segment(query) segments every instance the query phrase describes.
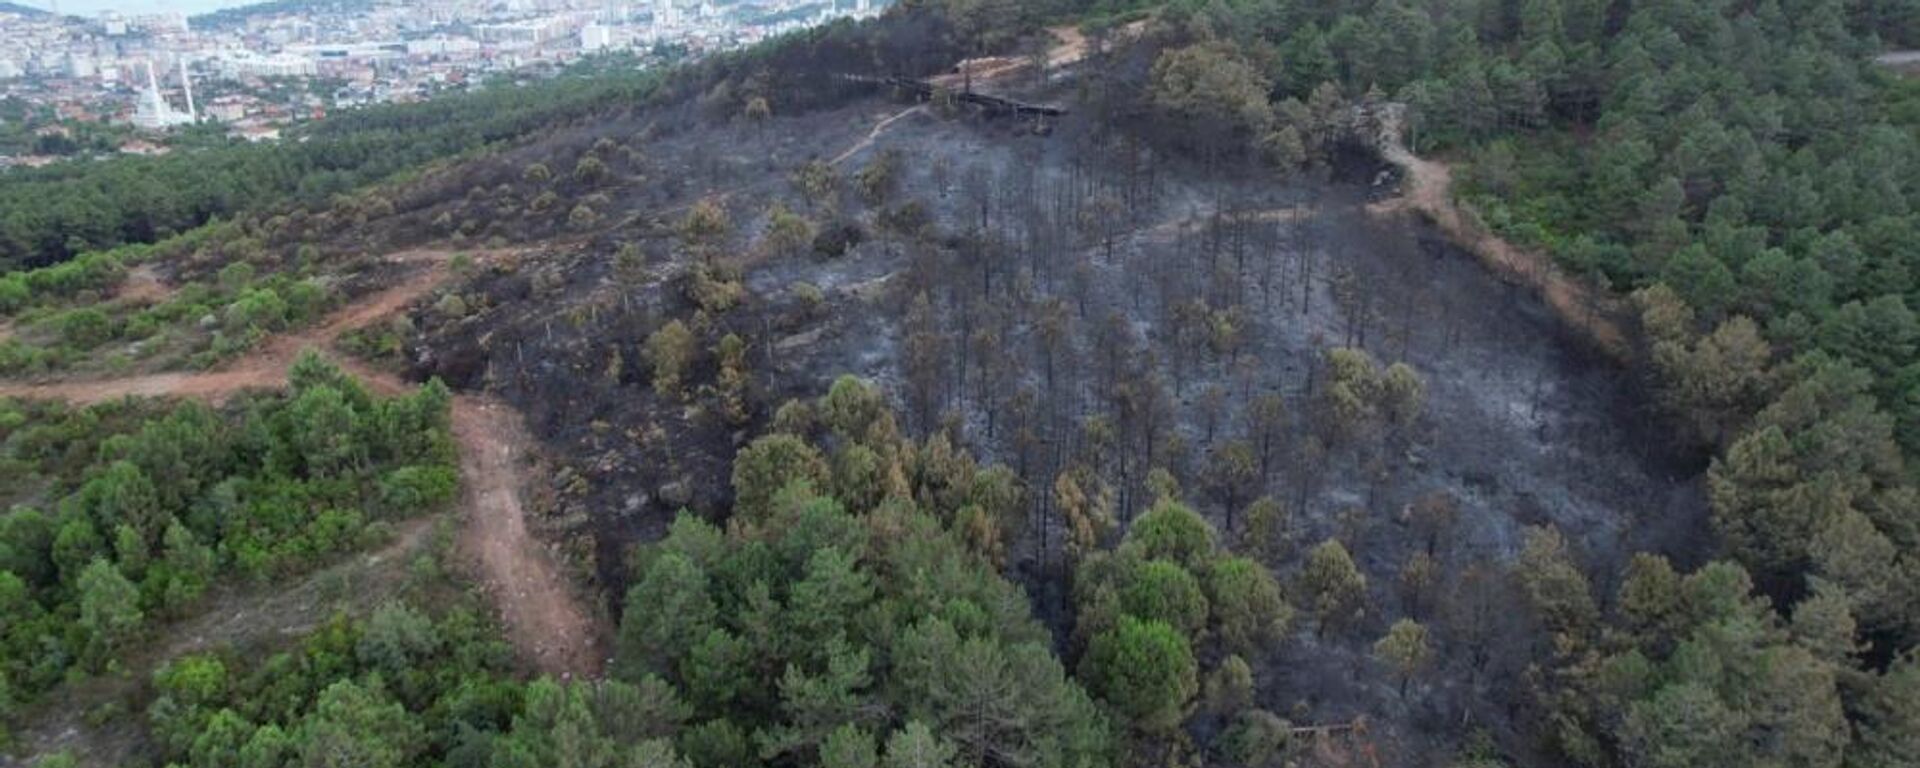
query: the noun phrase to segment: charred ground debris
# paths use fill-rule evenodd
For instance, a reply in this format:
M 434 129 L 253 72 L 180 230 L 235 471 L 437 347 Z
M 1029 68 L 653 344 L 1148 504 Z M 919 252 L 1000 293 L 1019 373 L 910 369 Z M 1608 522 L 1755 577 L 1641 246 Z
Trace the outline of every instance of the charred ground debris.
M 546 528 L 611 598 L 624 592 L 628 548 L 658 536 L 679 508 L 719 518 L 729 506 L 731 457 L 787 400 L 815 398 L 843 373 L 879 383 L 899 407 L 905 427 L 1013 468 L 1025 492 L 1005 556 L 1070 655 L 1072 559 L 1063 478 L 1124 529 L 1170 476 L 1230 543 L 1251 546 L 1290 583 L 1310 547 L 1332 538 L 1352 552 L 1368 586 L 1370 611 L 1340 632 L 1300 634 L 1256 669 L 1260 704 L 1309 723 L 1374 719 L 1371 738 L 1409 755 L 1457 742 L 1460 723 L 1509 737 L 1534 633 L 1501 630 L 1502 568 L 1520 550 L 1525 527 L 1549 524 L 1564 533 L 1603 588 L 1631 552 L 1654 548 L 1689 564 L 1705 534 L 1698 456 L 1674 452 L 1635 381 L 1564 327 L 1523 287 L 1500 282 L 1420 221 L 1367 208 L 1392 189 L 1393 170 L 1344 135 L 1332 111 L 1301 172 L 1284 174 L 1237 160 L 1206 135 L 1174 138 L 1115 81 L 1145 77 L 1137 51 L 1122 49 L 1065 75 L 1013 77 L 995 85 L 1021 100 L 1073 105 L 1063 114 L 993 118 L 943 91 L 821 84 L 832 96 L 813 108 L 775 110 L 760 96 L 721 93 L 570 127 L 536 143 L 426 177 L 373 232 L 540 245 L 516 267 L 484 270 L 415 315 L 409 367 L 465 388 L 490 387 L 524 411 L 554 471 Z M 1372 659 L 1372 642 L 1402 615 L 1428 621 L 1445 653 L 1409 699 Z M 1282 524 L 1250 531 L 1249 508 L 1277 504 Z M 839 166 L 828 163 L 887 118 L 896 118 Z

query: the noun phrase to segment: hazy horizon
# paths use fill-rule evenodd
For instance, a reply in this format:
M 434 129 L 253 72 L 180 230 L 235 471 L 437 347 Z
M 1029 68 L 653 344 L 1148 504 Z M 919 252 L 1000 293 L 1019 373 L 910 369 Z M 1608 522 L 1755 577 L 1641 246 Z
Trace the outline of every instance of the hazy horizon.
M 203 14 L 227 8 L 256 4 L 261 0 L 59 0 L 53 3 L 46 0 L 13 0 L 18 4 L 75 15 L 90 16 L 107 11 L 117 11 L 127 15 L 164 12 L 185 12 L 191 14 Z

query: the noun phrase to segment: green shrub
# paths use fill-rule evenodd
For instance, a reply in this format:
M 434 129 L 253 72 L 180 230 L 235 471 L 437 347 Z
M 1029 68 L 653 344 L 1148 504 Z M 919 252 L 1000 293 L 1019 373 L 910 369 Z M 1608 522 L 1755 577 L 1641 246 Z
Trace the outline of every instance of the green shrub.
M 55 319 L 55 323 L 62 338 L 65 342 L 81 349 L 91 349 L 113 338 L 113 322 L 103 311 L 92 308 L 83 308 L 64 312 Z

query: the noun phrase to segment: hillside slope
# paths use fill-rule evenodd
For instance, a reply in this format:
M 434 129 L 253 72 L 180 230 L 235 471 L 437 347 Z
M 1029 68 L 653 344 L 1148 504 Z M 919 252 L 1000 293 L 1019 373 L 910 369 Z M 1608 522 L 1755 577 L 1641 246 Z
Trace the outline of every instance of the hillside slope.
M 49 508 L 0 527 L 19 617 L 86 630 L 76 675 L 107 674 L 124 609 L 175 608 L 165 579 L 198 551 L 151 516 L 116 429 L 155 397 L 207 398 L 253 419 L 251 389 L 289 385 L 285 415 L 249 426 L 227 456 L 263 447 L 259 472 L 390 504 L 454 491 L 430 474 L 386 469 L 343 484 L 329 473 L 370 466 L 390 438 L 456 446 L 471 604 L 393 608 L 315 628 L 291 651 L 184 658 L 155 670 L 150 690 L 116 692 L 164 759 L 212 766 L 229 736 L 290 761 L 375 744 L 380 765 L 617 763 L 622 755 L 659 765 L 1238 765 L 1905 765 L 1920 749 L 1913 487 L 1904 455 L 1915 325 L 1906 307 L 1911 88 L 1866 71 L 1865 33 L 1898 27 L 1864 8 L 1529 2 L 1507 14 L 1479 4 L 1178 2 L 1141 14 L 1132 5 L 934 0 L 671 73 L 640 102 L 590 98 L 508 141 L 324 202 L 296 196 L 188 235 L 13 276 L 2 369 L 7 460 L 36 471 L 8 493 Z M 229 491 L 153 485 L 207 532 L 287 509 L 332 521 L 326 505 L 230 504 Z M 26 652 L 51 636 L 5 633 L 9 676 L 61 691 Z M 313 345 L 380 395 L 431 380 L 401 405 L 379 405 L 299 352 Z M 302 675 L 296 691 L 246 704 L 274 674 L 212 675 L 213 663 Z M 54 450 L 40 422 L 85 437 Z

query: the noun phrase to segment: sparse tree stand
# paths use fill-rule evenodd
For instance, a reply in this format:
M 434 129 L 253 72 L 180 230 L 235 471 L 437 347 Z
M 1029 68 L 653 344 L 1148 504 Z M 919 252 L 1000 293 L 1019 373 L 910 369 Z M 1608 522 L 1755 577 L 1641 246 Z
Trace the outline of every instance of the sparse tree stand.
M 1305 602 L 1311 606 L 1318 623 L 1317 634 L 1323 638 L 1329 631 L 1344 628 L 1364 614 L 1366 607 L 1366 577 L 1359 571 L 1347 550 L 1338 540 L 1329 539 L 1313 549 L 1300 576 L 1300 591 Z
M 747 101 L 742 113 L 746 119 L 757 127 L 762 126 L 772 117 L 772 111 L 768 100 L 762 96 L 754 96 Z
M 1406 522 L 1412 530 L 1426 555 L 1436 558 L 1445 558 L 1450 554 L 1460 514 L 1460 504 L 1448 491 L 1436 490 L 1422 495 L 1403 511 Z
M 644 347 L 645 359 L 651 367 L 653 385 L 655 392 L 664 397 L 679 397 L 685 394 L 684 377 L 690 368 L 697 349 L 697 343 L 691 331 L 678 319 L 669 322 L 647 338 Z
M 720 410 L 727 422 L 736 426 L 745 425 L 750 418 L 753 408 L 751 400 L 751 379 L 748 367 L 748 350 L 746 342 L 737 335 L 728 333 L 712 350 L 719 367 L 715 389 L 720 402 Z
M 1240 537 L 1240 550 L 1261 563 L 1272 565 L 1290 546 L 1290 537 L 1288 512 L 1280 502 L 1270 497 L 1261 497 L 1248 506 L 1245 516 L 1246 522 Z
M 1225 511 L 1225 532 L 1229 538 L 1234 537 L 1239 529 L 1235 525 L 1237 511 L 1244 500 L 1257 485 L 1259 480 L 1257 461 L 1253 447 L 1244 441 L 1237 440 L 1226 443 L 1215 450 L 1210 462 L 1209 477 L 1211 484 Z
M 1374 655 L 1392 669 L 1399 680 L 1399 693 L 1402 698 L 1406 696 L 1408 685 L 1413 677 L 1424 670 L 1431 661 L 1432 654 L 1427 627 L 1413 620 L 1403 618 L 1393 624 L 1386 635 L 1379 639 L 1374 646 Z
M 683 244 L 703 262 L 710 262 L 718 253 L 720 247 L 733 230 L 726 210 L 718 199 L 706 198 L 696 203 L 688 212 L 680 227 L 680 233 Z
M 573 173 L 574 180 L 589 187 L 597 186 L 604 182 L 609 176 L 609 170 L 601 159 L 592 155 L 584 155 L 577 161 Z
M 926 292 L 922 291 L 916 295 L 909 309 L 902 329 L 904 364 L 908 386 L 908 398 L 915 423 L 919 429 L 929 431 L 933 428 L 936 414 L 945 404 L 949 345 L 946 336 L 940 332 L 939 320 Z
M 1081 468 L 1077 471 L 1072 469 L 1058 473 L 1053 487 L 1054 505 L 1062 519 L 1065 535 L 1064 545 L 1071 560 L 1077 563 L 1081 557 L 1096 550 L 1114 526 L 1112 493 L 1091 473 Z
M 762 251 L 770 256 L 786 258 L 802 254 L 815 238 L 815 227 L 807 219 L 789 210 L 785 205 L 776 202 L 769 210 L 766 230 L 762 237 Z
M 1441 569 L 1438 560 L 1424 552 L 1415 552 L 1401 568 L 1398 580 L 1405 611 L 1415 618 L 1423 618 L 1434 600 L 1434 593 L 1440 578 Z
M 1268 392 L 1258 395 L 1246 408 L 1247 425 L 1246 430 L 1258 457 L 1258 480 L 1263 484 L 1271 480 L 1286 439 L 1287 414 L 1284 400 L 1278 392 Z
M 823 161 L 814 160 L 801 167 L 793 173 L 791 180 L 792 185 L 805 203 L 809 211 L 823 210 L 829 216 L 838 210 L 839 177 L 832 166 Z

